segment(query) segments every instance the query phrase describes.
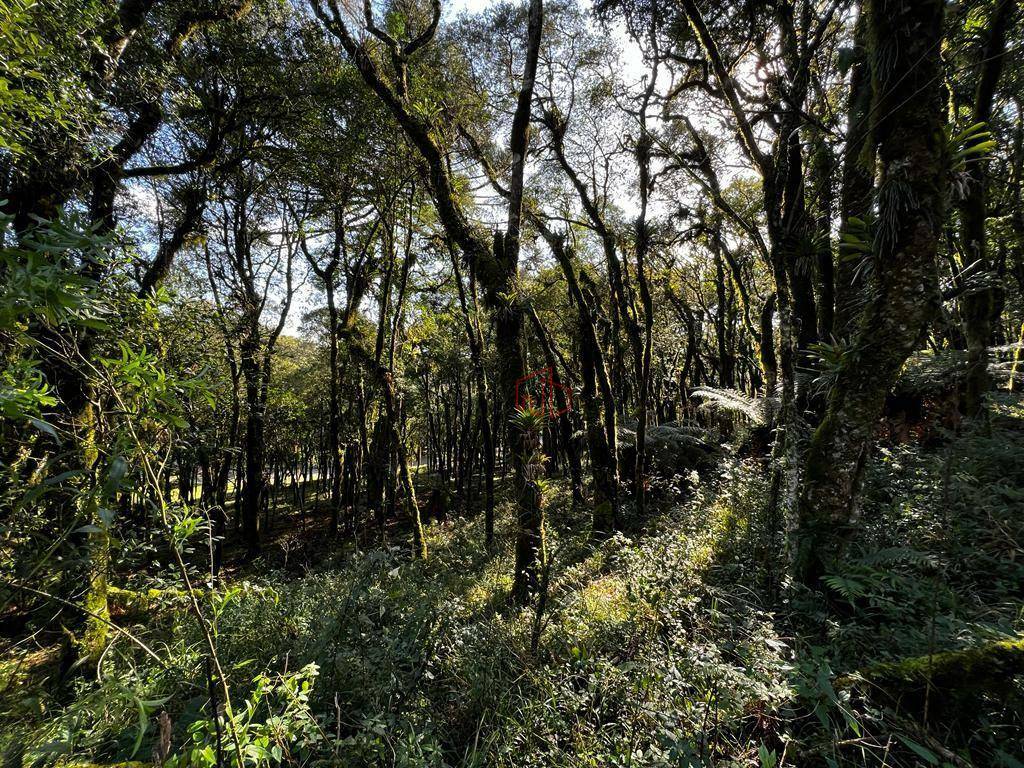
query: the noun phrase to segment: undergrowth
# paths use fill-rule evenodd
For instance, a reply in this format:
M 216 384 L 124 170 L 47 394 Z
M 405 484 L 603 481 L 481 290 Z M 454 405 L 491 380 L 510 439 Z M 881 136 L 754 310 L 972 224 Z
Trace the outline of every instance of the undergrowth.
M 204 596 L 232 693 L 234 720 L 247 765 L 443 766 L 928 765 L 1019 765 L 1024 750 L 1020 680 L 997 695 L 980 692 L 961 699 L 936 690 L 918 707 L 855 682 L 871 665 L 982 645 L 1024 632 L 1024 406 L 1004 401 L 988 426 L 953 436 L 939 447 L 893 446 L 880 451 L 868 470 L 859 538 L 845 563 L 827 577 L 830 606 L 785 582 L 785 552 L 756 543 L 775 540 L 762 508 L 770 480 L 756 461 L 726 460 L 719 478 L 702 480 L 689 498 L 603 542 L 591 542 L 584 510 L 573 508 L 566 491 L 556 490 L 549 509 L 550 587 L 545 615 L 508 607 L 512 553 L 487 555 L 480 518 L 429 528 L 430 561 L 411 562 L 404 542 L 370 552 L 344 553 L 301 576 L 280 572 L 238 579 Z M 45 765 L 74 759 L 101 762 L 148 758 L 158 737 L 157 713 L 170 715 L 173 765 L 216 765 L 217 724 L 208 709 L 209 681 L 201 638 L 178 597 L 170 589 L 156 595 L 141 616 L 126 613 L 117 619 L 163 661 L 158 665 L 133 642 L 117 636 L 96 669 L 80 669 L 59 683 L 51 650 L 23 640 L 2 662 L 3 764 Z M 511 541 L 510 511 L 501 509 L 498 540 Z

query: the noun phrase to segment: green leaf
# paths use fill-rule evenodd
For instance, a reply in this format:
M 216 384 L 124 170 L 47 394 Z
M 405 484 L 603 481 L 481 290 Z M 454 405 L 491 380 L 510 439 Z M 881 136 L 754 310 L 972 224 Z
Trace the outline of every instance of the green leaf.
M 925 747 L 919 744 L 903 734 L 896 733 L 897 737 L 910 749 L 930 765 L 938 765 L 940 761 L 937 755 L 936 755 Z
M 58 439 L 57 433 L 51 424 L 41 419 L 33 417 L 28 417 L 29 422 L 38 429 L 56 439 Z
M 758 751 L 758 755 L 761 767 L 764 768 L 775 768 L 777 761 L 776 753 L 767 749 L 763 742 L 759 746 Z
M 148 727 L 148 713 L 146 707 L 140 699 L 136 699 L 137 710 L 138 714 L 139 725 L 136 736 L 130 756 L 133 758 L 141 747 L 142 742 Z
M 102 494 L 104 499 L 109 499 L 120 487 L 127 470 L 127 464 L 122 456 L 116 456 L 112 461 L 108 472 L 102 487 Z

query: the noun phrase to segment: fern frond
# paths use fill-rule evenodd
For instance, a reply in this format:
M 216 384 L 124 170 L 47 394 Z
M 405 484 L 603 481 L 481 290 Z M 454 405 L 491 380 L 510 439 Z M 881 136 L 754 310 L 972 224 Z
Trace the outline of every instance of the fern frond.
M 888 547 L 870 553 L 862 557 L 857 561 L 862 565 L 872 567 L 882 565 L 891 565 L 899 563 L 918 566 L 936 566 L 936 558 L 931 554 L 904 547 Z
M 733 389 L 706 387 L 699 387 L 692 390 L 692 395 L 704 400 L 703 407 L 717 410 L 742 416 L 757 425 L 763 426 L 768 424 L 777 404 L 775 398 L 759 398 L 749 396 L 742 392 Z
M 922 394 L 946 391 L 959 385 L 967 368 L 967 353 L 961 350 L 943 350 L 937 353 L 930 351 L 923 351 L 913 354 L 906 362 L 897 380 L 897 390 Z
M 866 596 L 869 592 L 869 587 L 865 584 L 857 579 L 847 575 L 829 574 L 823 579 L 827 586 L 846 600 L 851 602 L 856 599 Z

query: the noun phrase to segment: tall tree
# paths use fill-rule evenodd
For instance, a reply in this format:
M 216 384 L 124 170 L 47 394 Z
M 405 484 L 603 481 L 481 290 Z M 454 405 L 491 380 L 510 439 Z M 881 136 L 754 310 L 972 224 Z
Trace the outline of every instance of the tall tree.
M 503 418 L 507 425 L 514 407 L 516 382 L 527 373 L 522 342 L 523 314 L 517 293 L 522 191 L 531 102 L 542 28 L 542 0 L 532 0 L 524 74 L 510 138 L 514 167 L 509 185 L 511 191 L 507 228 L 491 243 L 470 225 L 463 203 L 455 189 L 446 158 L 447 150 L 440 140 L 444 134 L 425 111 L 415 109 L 409 82 L 409 60 L 432 42 L 441 14 L 440 0 L 433 0 L 430 20 L 418 35 L 402 41 L 376 25 L 370 3 L 364 5 L 364 27 L 388 54 L 392 67 L 390 79 L 386 78 L 365 41 L 357 41 L 349 29 L 345 11 L 333 0 L 326 3 L 311 0 L 314 13 L 339 41 L 369 87 L 389 109 L 423 159 L 425 177 L 446 235 L 462 252 L 484 286 L 486 299 L 495 312 L 496 343 L 501 351 L 499 381 Z M 543 498 L 537 483 L 529 477 L 527 449 L 522 433 L 508 427 L 508 439 L 516 483 L 518 528 L 515 573 L 512 593 L 514 601 L 525 603 L 538 582 L 537 565 L 543 532 Z
M 854 343 L 855 354 L 837 372 L 825 415 L 810 441 L 800 499 L 795 559 L 796 574 L 806 584 L 815 585 L 851 533 L 858 516 L 860 483 L 884 400 L 906 358 L 919 346 L 923 329 L 936 312 L 938 297 L 936 256 L 946 209 L 948 179 L 941 82 L 941 47 L 944 4 L 940 1 L 872 0 L 868 13 L 870 65 L 873 79 L 872 134 L 880 169 L 878 195 L 879 224 L 872 251 L 871 296 L 860 319 Z
M 961 300 L 961 311 L 968 350 L 968 365 L 964 390 L 965 410 L 970 415 L 977 415 L 982 409 L 984 396 L 990 386 L 988 367 L 989 347 L 992 343 L 993 326 L 999 315 L 999 289 L 995 284 L 996 276 L 992 274 L 993 265 L 988 253 L 986 222 L 987 217 L 988 163 L 985 156 L 973 158 L 966 166 L 966 193 L 959 206 L 961 223 L 960 239 L 965 257 L 965 267 L 986 277 L 986 284 L 977 289 L 968 291 Z M 1008 0 L 1000 0 L 995 5 L 984 33 L 984 43 L 978 65 L 978 77 L 969 119 L 970 126 L 987 125 L 992 117 L 997 85 L 1004 66 L 1007 36 L 1020 14 L 1017 4 Z M 971 139 L 972 145 L 981 143 L 985 133 Z
M 231 332 L 238 337 L 239 366 L 244 383 L 246 414 L 244 446 L 244 483 L 239 512 L 248 557 L 255 557 L 261 551 L 260 516 L 266 502 L 267 479 L 266 412 L 275 348 L 285 325 L 295 290 L 293 262 L 299 248 L 297 233 L 289 231 L 287 211 L 276 208 L 266 195 L 266 179 L 257 173 L 239 170 L 225 181 L 219 192 L 220 202 L 214 222 L 217 246 L 210 272 L 214 278 L 212 286 L 219 304 L 229 309 L 236 320 Z M 222 285 L 227 296 L 221 300 L 218 283 Z

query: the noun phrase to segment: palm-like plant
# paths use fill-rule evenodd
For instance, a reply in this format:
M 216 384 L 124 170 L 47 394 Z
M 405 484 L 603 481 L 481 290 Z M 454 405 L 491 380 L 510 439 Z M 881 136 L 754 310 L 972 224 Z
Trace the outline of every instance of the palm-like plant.
M 544 409 L 531 405 L 517 407 L 510 419 L 512 426 L 522 434 L 523 463 L 526 479 L 531 482 L 536 482 L 543 474 L 543 456 L 541 448 L 541 437 L 547 418 Z

